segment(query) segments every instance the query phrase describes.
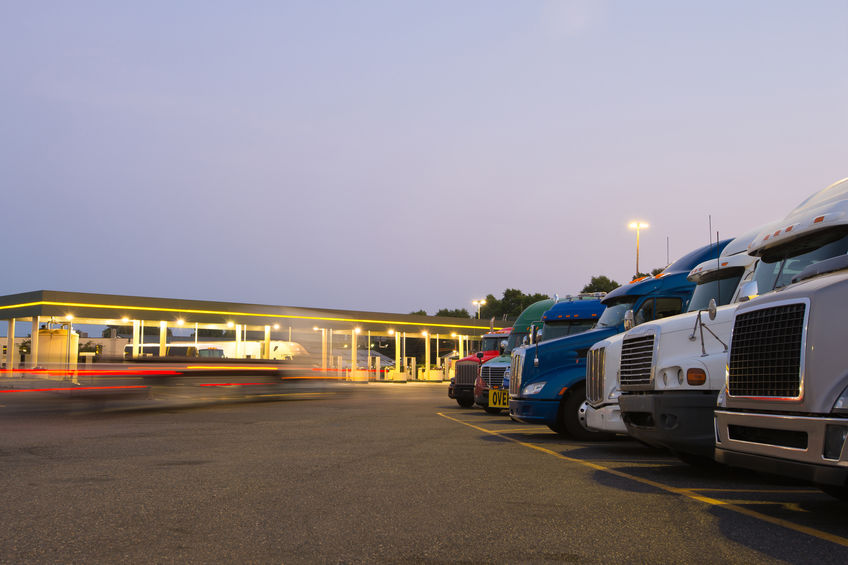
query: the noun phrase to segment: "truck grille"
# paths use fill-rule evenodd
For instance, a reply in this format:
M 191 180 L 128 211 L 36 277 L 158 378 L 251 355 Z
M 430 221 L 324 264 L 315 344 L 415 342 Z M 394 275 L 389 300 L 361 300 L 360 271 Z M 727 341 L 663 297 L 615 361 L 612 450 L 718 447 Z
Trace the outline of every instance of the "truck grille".
M 652 384 L 652 372 L 654 348 L 654 334 L 628 338 L 623 340 L 622 346 L 620 368 L 620 383 L 622 390 L 642 389 Z
M 801 358 L 806 306 L 803 302 L 745 312 L 736 317 L 733 331 L 728 368 L 728 391 L 730 395 L 739 396 L 790 398 L 799 398 L 801 394 Z
M 457 362 L 455 366 L 455 385 L 474 385 L 477 377 L 479 364 L 470 360 L 465 362 Z
M 495 386 L 499 388 L 503 386 L 503 377 L 508 367 L 503 366 L 497 367 L 481 366 L 481 378 L 486 385 L 491 388 L 491 387 Z
M 510 395 L 518 395 L 521 387 L 522 375 L 522 371 L 524 356 L 522 355 L 513 355 L 511 359 L 510 386 L 509 391 Z
M 604 393 L 605 351 L 605 347 L 598 347 L 600 348 L 591 349 L 588 354 L 587 365 L 586 385 L 587 399 L 590 403 L 598 403 L 603 399 Z

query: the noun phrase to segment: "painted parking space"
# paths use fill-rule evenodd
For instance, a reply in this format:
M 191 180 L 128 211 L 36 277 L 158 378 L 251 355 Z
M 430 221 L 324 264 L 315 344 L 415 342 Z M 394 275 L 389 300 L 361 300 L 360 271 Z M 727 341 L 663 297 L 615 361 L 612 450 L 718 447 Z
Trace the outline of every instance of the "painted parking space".
M 648 448 L 630 440 L 596 443 L 576 442 L 534 426 L 517 424 L 514 428 L 502 420 L 480 418 L 471 413 L 459 416 L 438 412 L 438 416 L 462 425 L 573 465 L 580 465 L 595 470 L 598 475 L 623 479 L 631 484 L 701 502 L 709 510 L 728 511 L 840 546 L 848 548 L 848 526 L 843 519 L 844 505 L 813 487 L 718 466 L 707 469 L 692 467 L 661 451 Z M 629 452 L 630 456 L 620 457 L 619 451 Z

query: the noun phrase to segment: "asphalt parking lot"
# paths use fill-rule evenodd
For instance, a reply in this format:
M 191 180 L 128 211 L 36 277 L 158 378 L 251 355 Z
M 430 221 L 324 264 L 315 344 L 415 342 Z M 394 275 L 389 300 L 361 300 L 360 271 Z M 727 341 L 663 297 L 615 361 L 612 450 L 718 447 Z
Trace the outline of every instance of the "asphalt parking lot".
M 269 402 L 205 402 L 148 406 L 107 401 L 41 410 L 0 399 L 0 457 L 4 487 L 0 492 L 0 562 L 505 563 L 776 563 L 848 563 L 848 506 L 804 485 L 724 468 L 694 468 L 627 438 L 596 444 L 568 441 L 543 428 L 523 425 L 473 409 L 461 409 L 448 397 L 446 384 L 371 384 L 317 392 L 264 398 Z

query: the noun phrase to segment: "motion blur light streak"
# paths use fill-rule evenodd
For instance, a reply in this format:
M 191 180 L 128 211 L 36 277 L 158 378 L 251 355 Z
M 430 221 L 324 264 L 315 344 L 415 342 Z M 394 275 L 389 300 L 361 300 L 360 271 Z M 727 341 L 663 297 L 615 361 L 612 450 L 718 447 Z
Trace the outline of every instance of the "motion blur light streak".
M 208 387 L 215 387 L 236 386 L 252 386 L 267 385 L 270 383 L 202 383 L 197 386 Z
M 124 386 L 110 386 L 88 387 L 68 387 L 52 388 L 30 389 L 22 389 L 0 390 L 0 393 L 8 394 L 11 393 L 39 392 L 68 391 L 93 390 L 103 390 L 126 389 L 144 389 L 149 388 L 145 385 L 126 385 Z
M 37 375 L 60 376 L 86 376 L 109 375 L 180 375 L 180 372 L 171 370 L 125 370 L 121 369 L 101 370 L 72 370 L 64 369 L 60 370 L 42 369 L 0 369 L 0 373 L 32 374 Z
M 276 366 L 263 367 L 247 366 L 237 366 L 215 365 L 201 366 L 191 365 L 186 367 L 186 369 L 203 370 L 216 370 L 239 371 L 243 370 L 254 371 L 275 371 L 280 368 Z

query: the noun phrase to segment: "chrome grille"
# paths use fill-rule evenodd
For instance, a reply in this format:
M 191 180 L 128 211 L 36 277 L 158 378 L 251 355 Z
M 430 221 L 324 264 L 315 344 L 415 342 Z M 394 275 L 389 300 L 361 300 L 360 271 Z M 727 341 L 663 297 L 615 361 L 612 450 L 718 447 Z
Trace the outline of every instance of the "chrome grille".
M 513 355 L 511 361 L 511 366 L 509 388 L 510 395 L 518 395 L 520 390 L 522 378 L 522 371 L 524 356 L 522 355 Z
M 605 352 L 605 347 L 598 347 L 590 350 L 587 357 L 587 366 L 586 385 L 587 399 L 590 403 L 594 404 L 603 400 L 604 392 Z
M 491 388 L 491 387 L 496 386 L 500 388 L 503 384 L 503 377 L 508 368 L 504 366 L 498 366 L 492 367 L 483 365 L 481 368 L 481 378 L 486 385 Z
M 728 368 L 728 392 L 734 396 L 797 398 L 801 396 L 801 362 L 804 322 L 806 306 L 803 302 L 745 312 L 736 317 L 733 331 Z
M 648 334 L 624 339 L 622 345 L 619 380 L 622 390 L 637 390 L 642 389 L 652 384 L 652 372 L 654 348 L 654 334 Z
M 474 386 L 478 373 L 479 364 L 472 361 L 466 361 L 464 362 L 457 362 L 455 368 L 455 385 L 469 385 Z

